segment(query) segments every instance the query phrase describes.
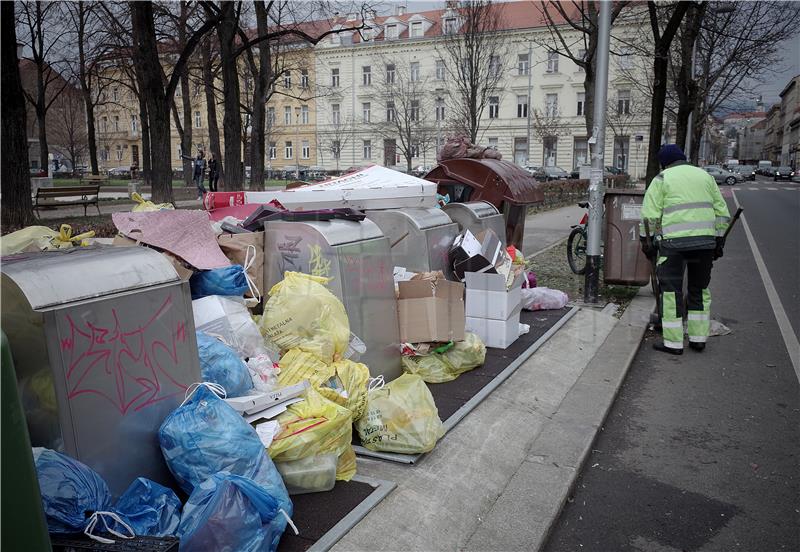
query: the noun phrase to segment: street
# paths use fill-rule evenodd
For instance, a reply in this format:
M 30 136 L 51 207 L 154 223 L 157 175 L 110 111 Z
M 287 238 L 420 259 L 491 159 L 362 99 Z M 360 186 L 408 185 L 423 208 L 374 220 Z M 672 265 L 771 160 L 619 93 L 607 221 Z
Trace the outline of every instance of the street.
M 798 253 L 800 186 L 796 183 L 761 179 L 722 189 L 733 214 L 736 199 L 744 208 L 745 217 L 779 300 L 792 326 L 784 338 L 742 224 L 729 237 L 724 258 L 716 262 L 712 278 L 712 317 L 731 327 L 731 335 L 711 338 L 704 354 L 687 349 L 682 357 L 671 357 L 651 350 L 656 336 L 650 333 L 639 350 L 623 386 L 545 549 L 551 552 L 571 550 L 622 551 L 731 550 L 764 551 L 800 549 L 798 459 L 800 455 L 800 396 L 797 377 L 784 341 L 798 336 Z

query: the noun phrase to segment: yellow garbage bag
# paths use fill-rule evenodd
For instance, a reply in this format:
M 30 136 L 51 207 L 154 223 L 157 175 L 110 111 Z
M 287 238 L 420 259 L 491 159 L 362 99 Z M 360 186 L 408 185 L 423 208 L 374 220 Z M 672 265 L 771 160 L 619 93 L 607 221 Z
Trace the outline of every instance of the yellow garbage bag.
M 482 365 L 485 361 L 486 349 L 485 345 L 476 334 L 467 332 L 464 341 L 454 343 L 453 347 L 442 353 L 433 352 L 429 354 L 402 357 L 402 366 L 406 372 L 419 375 L 426 383 L 441 383 L 454 380 L 461 374 Z
M 329 279 L 296 272 L 286 272 L 284 280 L 276 284 L 270 291 L 270 299 L 266 302 L 261 320 L 262 333 L 283 352 L 296 348 L 316 355 L 322 362 L 329 363 L 341 359 L 348 346 L 350 338 L 349 319 L 342 303 L 325 286 Z
M 271 458 L 276 462 L 286 462 L 326 453 L 335 453 L 339 458 L 337 469 L 337 480 L 349 481 L 355 474 L 355 462 L 352 454 L 352 416 L 349 410 L 323 397 L 315 389 L 311 388 L 305 392 L 305 400 L 289 406 L 287 410 L 277 418 L 282 430 L 274 439 L 268 450 Z
M 49 251 L 68 248 L 75 246 L 85 246 L 89 244 L 86 239 L 95 236 L 94 230 L 72 237 L 72 226 L 66 224 L 62 224 L 59 233 L 45 226 L 30 226 L 4 236 L 0 240 L 0 255 L 4 256 L 24 252 Z
M 138 204 L 132 208 L 132 212 L 147 212 L 165 210 L 174 210 L 174 206 L 169 203 L 156 204 L 151 201 L 145 199 L 137 192 L 135 192 L 130 195 L 132 200 Z
M 281 387 L 294 385 L 308 379 L 312 387 L 318 388 L 335 376 L 336 372 L 334 367 L 321 361 L 314 355 L 299 349 L 291 349 L 282 356 L 279 362 L 280 371 L 278 375 L 278 382 Z
M 335 370 L 335 375 L 326 382 L 323 386 L 318 389 L 324 397 L 350 410 L 354 421 L 362 416 L 366 407 L 367 397 L 367 384 L 370 377 L 369 369 L 366 365 L 345 359 L 334 363 L 330 366 Z
M 444 434 L 444 429 L 431 393 L 419 375 L 404 374 L 381 388 L 368 391 L 367 411 L 355 424 L 363 446 L 371 450 L 412 454 L 429 452 Z

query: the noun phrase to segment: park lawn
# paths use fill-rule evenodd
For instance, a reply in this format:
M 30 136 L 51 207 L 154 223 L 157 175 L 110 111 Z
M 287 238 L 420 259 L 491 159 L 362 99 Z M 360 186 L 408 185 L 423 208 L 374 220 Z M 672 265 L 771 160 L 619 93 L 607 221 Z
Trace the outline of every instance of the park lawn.
M 54 186 L 78 186 L 82 184 L 81 179 L 77 178 L 54 178 L 53 180 Z M 102 186 L 116 187 L 122 187 L 126 188 L 131 181 L 128 179 L 112 179 L 109 181 L 100 182 Z M 265 181 L 265 187 L 270 188 L 284 188 L 287 182 L 283 180 L 272 179 Z M 185 187 L 183 180 L 172 180 L 173 189 Z M 208 183 L 206 179 L 203 184 L 208 188 Z

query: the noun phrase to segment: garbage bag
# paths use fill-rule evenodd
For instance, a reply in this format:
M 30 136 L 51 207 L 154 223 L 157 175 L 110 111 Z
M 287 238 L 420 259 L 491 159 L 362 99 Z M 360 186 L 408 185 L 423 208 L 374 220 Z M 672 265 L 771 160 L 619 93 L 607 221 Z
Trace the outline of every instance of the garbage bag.
M 185 505 L 178 532 L 181 552 L 202 552 L 215 551 L 248 552 L 275 551 L 290 515 L 282 506 L 281 502 L 266 489 L 248 478 L 222 471 L 213 475 L 195 488 Z
M 288 407 L 287 411 L 281 414 L 277 419 L 281 426 L 281 432 L 274 438 L 268 452 L 274 461 L 281 462 L 291 461 L 327 453 L 335 453 L 339 458 L 337 469 L 337 480 L 349 481 L 355 474 L 355 460 L 348 455 L 352 452 L 352 414 L 349 410 L 323 397 L 313 387 L 305 391 L 304 400 Z
M 197 344 L 203 381 L 215 383 L 223 387 L 228 397 L 237 397 L 249 394 L 253 389 L 254 385 L 247 366 L 234 350 L 218 339 L 210 336 L 201 331 L 196 331 Z
M 247 365 L 253 385 L 255 390 L 261 392 L 270 392 L 275 390 L 278 386 L 278 381 L 279 367 L 269 355 L 263 354 L 248 359 Z
M 241 299 L 229 296 L 211 295 L 192 301 L 193 316 L 195 323 L 195 328 L 221 340 L 230 347 L 238 352 L 241 357 L 248 358 L 263 354 L 271 354 L 277 358 L 278 350 L 265 342 L 257 324 L 253 319 L 248 309 Z
M 132 528 L 136 535 L 161 537 L 175 535 L 177 531 L 181 515 L 181 502 L 172 490 L 146 478 L 140 477 L 133 481 L 126 491 L 121 495 L 114 508 L 124 521 Z
M 296 348 L 316 355 L 322 362 L 329 363 L 342 357 L 348 347 L 350 336 L 349 319 L 341 301 L 325 287 L 328 279 L 295 272 L 286 272 L 284 280 L 276 284 L 270 291 L 270 299 L 266 302 L 261 322 L 262 333 L 283 352 Z
M 288 350 L 282 357 L 279 362 L 280 371 L 278 375 L 278 381 L 280 386 L 290 386 L 308 380 L 312 387 L 320 387 L 331 378 L 335 376 L 335 368 L 329 363 L 324 362 L 315 355 L 298 348 Z
M 183 490 L 189 494 L 198 485 L 217 472 L 226 471 L 252 479 L 276 498 L 290 516 L 292 507 L 284 484 L 272 461 L 267 454 L 255 430 L 231 407 L 211 390 L 208 385 L 200 385 L 192 393 L 187 400 L 167 417 L 159 429 L 159 442 L 168 467 Z
M 232 265 L 228 266 L 204 271 L 199 271 L 193 274 L 189 280 L 190 284 L 191 296 L 193 300 L 212 295 L 237 296 L 243 296 L 245 292 L 249 290 L 248 284 L 243 267 L 240 265 Z
M 132 208 L 132 212 L 148 212 L 164 210 L 174 210 L 175 207 L 170 203 L 155 204 L 154 202 L 145 199 L 137 192 L 131 193 L 131 199 L 137 204 Z
M 67 224 L 62 224 L 58 232 L 44 226 L 30 226 L 4 236 L 0 240 L 0 255 L 5 256 L 23 252 L 49 251 L 70 248 L 74 246 L 85 246 L 90 243 L 85 239 L 95 236 L 94 231 L 72 236 L 72 227 Z
M 363 446 L 371 450 L 412 454 L 428 452 L 433 449 L 438 439 L 444 435 L 444 429 L 431 393 L 420 376 L 406 373 L 383 387 L 372 389 L 368 392 L 368 402 L 366 412 L 355 424 Z
M 522 288 L 522 302 L 523 309 L 532 311 L 564 308 L 568 302 L 568 298 L 567 294 L 561 291 L 545 287 L 536 287 L 532 288 Z
M 464 341 L 454 343 L 453 347 L 444 352 L 432 352 L 427 354 L 402 356 L 402 366 L 407 373 L 419 375 L 426 383 L 441 383 L 454 380 L 461 374 L 482 365 L 485 359 L 486 351 L 485 345 L 476 334 L 467 332 Z
M 354 421 L 362 416 L 366 407 L 367 395 L 367 385 L 370 375 L 368 367 L 364 364 L 345 359 L 334 363 L 330 366 L 334 371 L 335 375 L 326 382 L 318 389 L 324 397 L 350 410 Z

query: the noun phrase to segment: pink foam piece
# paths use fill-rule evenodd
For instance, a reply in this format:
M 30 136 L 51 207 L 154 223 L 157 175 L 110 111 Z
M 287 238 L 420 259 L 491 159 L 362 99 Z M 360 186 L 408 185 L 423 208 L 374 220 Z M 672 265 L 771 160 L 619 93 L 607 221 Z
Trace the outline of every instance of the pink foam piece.
M 217 208 L 212 211 L 208 212 L 208 215 L 212 221 L 219 221 L 223 219 L 228 215 L 240 220 L 244 220 L 252 214 L 259 206 L 259 204 L 251 204 L 237 205 L 227 207 Z

